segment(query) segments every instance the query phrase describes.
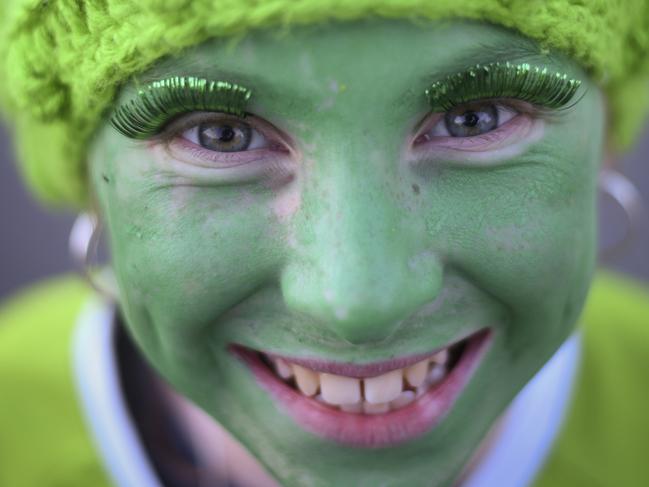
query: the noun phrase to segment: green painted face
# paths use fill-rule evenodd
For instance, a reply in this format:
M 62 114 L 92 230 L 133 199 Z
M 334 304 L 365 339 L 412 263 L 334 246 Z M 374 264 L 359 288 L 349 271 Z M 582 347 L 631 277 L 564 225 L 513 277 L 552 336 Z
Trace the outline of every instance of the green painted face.
M 176 389 L 195 402 L 238 438 L 269 471 L 285 485 L 451 485 L 495 419 L 573 330 L 592 276 L 595 249 L 595 191 L 603 141 L 604 109 L 600 91 L 573 62 L 530 47 L 530 42 L 495 26 L 457 21 L 417 24 L 401 21 L 375 21 L 296 28 L 287 34 L 255 33 L 237 42 L 211 41 L 158 64 L 139 81 L 189 75 L 236 83 L 252 90 L 244 125 L 228 116 L 230 134 L 223 135 L 223 116 L 192 113 L 173 123 L 163 136 L 143 142 L 131 141 L 106 124 L 98 134 L 90 154 L 92 183 L 109 230 L 114 269 L 121 289 L 121 305 L 135 341 L 152 364 Z M 275 398 L 255 380 L 249 367 L 227 350 L 230 343 L 280 355 L 363 365 L 430 352 L 486 327 L 491 328 L 491 340 L 471 379 L 439 423 L 418 437 L 373 448 L 346 445 L 304 430 Z M 488 101 L 459 111 L 461 119 L 431 114 L 425 92 L 433 81 L 481 62 L 500 60 L 542 66 L 584 81 L 569 108 L 542 111 L 517 100 Z M 460 121 L 460 129 L 474 128 L 478 116 L 485 132 L 462 137 L 449 137 L 447 121 Z M 249 127 L 252 140 L 246 151 L 220 152 L 223 140 L 236 144 Z M 122 91 L 119 105 L 136 96 L 133 83 Z

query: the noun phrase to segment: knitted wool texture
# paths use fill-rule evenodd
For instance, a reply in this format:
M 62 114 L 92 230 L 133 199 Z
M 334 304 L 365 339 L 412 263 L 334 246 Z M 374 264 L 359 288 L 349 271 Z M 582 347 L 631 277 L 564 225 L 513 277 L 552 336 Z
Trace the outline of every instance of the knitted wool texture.
M 612 136 L 618 148 L 628 145 L 639 126 L 649 102 L 649 0 L 254 0 L 0 0 L 0 106 L 14 125 L 17 150 L 26 178 L 38 195 L 48 202 L 84 206 L 88 203 L 85 162 L 89 141 L 109 110 L 119 88 L 129 77 L 146 69 L 162 56 L 177 54 L 184 48 L 218 36 L 236 36 L 255 28 L 308 24 L 332 20 L 345 21 L 368 17 L 428 19 L 451 18 L 480 19 L 514 29 L 548 47 L 563 52 L 579 62 L 607 93 L 612 120 Z

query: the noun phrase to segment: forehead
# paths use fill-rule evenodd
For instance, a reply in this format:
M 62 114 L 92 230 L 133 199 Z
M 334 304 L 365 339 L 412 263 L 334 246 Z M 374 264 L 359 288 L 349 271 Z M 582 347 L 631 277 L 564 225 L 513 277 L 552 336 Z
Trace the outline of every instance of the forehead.
M 425 89 L 435 80 L 477 64 L 497 61 L 530 62 L 562 70 L 570 69 L 568 61 L 541 48 L 533 41 L 505 28 L 484 23 L 455 20 L 416 22 L 400 20 L 370 20 L 356 23 L 331 23 L 323 25 L 294 27 L 289 30 L 254 31 L 239 39 L 215 39 L 183 51 L 180 55 L 163 60 L 137 79 L 138 84 L 171 76 L 188 75 L 235 82 L 253 89 L 255 102 L 264 101 L 257 112 L 261 113 L 280 98 L 285 107 L 288 101 L 299 107 L 310 110 L 326 109 L 326 99 L 334 94 L 345 92 L 347 101 L 355 99 L 370 102 L 380 96 L 383 104 L 387 102 L 410 105 L 421 102 Z

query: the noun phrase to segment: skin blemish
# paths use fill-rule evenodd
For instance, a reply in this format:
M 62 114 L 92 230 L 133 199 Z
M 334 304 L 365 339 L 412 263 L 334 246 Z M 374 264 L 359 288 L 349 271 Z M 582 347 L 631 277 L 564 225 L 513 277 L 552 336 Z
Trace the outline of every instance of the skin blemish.
M 173 187 L 170 192 L 171 199 L 170 201 L 171 207 L 175 210 L 178 215 L 182 214 L 190 204 L 192 199 L 192 196 L 196 194 L 196 188 L 191 187 L 187 186 L 179 186 L 177 187 Z
M 336 94 L 340 94 L 345 92 L 347 89 L 347 85 L 343 83 L 340 83 L 336 80 L 331 80 L 329 87 L 332 92 Z
M 334 297 L 334 293 L 333 290 L 329 289 L 325 289 L 323 295 L 324 293 L 324 297 L 327 303 L 329 303 L 333 302 Z
M 343 307 L 339 307 L 335 309 L 335 317 L 339 320 L 346 320 L 349 315 L 349 313 L 347 309 Z
M 486 237 L 500 250 L 507 252 L 517 252 L 529 250 L 530 246 L 530 242 L 525 237 L 525 230 L 518 226 L 509 226 L 501 228 L 486 228 Z
M 317 112 L 321 112 L 330 110 L 334 108 L 337 100 L 337 96 L 347 90 L 347 85 L 340 83 L 336 80 L 331 80 L 329 83 L 329 90 L 334 95 L 326 97 L 317 107 Z
M 408 259 L 408 266 L 412 271 L 416 271 L 422 267 L 426 262 L 434 259 L 435 253 L 429 250 L 427 250 L 413 256 Z
M 292 249 L 296 249 L 298 245 L 298 241 L 296 237 L 293 233 L 291 233 L 287 236 L 286 240 L 287 246 Z
M 326 111 L 332 109 L 335 105 L 336 100 L 335 96 L 330 96 L 323 100 L 321 104 L 319 104 L 316 110 L 317 112 L 321 112 Z
M 288 222 L 300 207 L 302 201 L 300 187 L 296 184 L 292 184 L 287 188 L 276 198 L 272 204 L 272 209 L 274 214 L 280 222 L 284 224 Z

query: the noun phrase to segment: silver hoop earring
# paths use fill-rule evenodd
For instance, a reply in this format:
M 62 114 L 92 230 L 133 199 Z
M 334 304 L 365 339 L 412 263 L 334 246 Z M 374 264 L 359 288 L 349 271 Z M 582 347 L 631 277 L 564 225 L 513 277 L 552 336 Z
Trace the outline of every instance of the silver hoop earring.
M 642 197 L 639 191 L 631 181 L 619 172 L 611 169 L 604 169 L 600 172 L 599 183 L 600 190 L 616 202 L 624 212 L 626 217 L 626 230 L 622 238 L 611 247 L 604 249 L 600 252 L 600 261 L 606 262 L 618 256 L 626 250 L 645 220 L 645 210 Z
M 113 274 L 110 268 L 106 266 L 96 266 L 92 264 L 92 260 L 95 256 L 100 238 L 102 226 L 98 217 L 95 213 L 82 212 L 77 217 L 71 229 L 69 239 L 69 252 L 74 263 L 90 285 L 94 289 L 101 295 L 112 301 L 116 301 L 118 295 L 116 282 Z

